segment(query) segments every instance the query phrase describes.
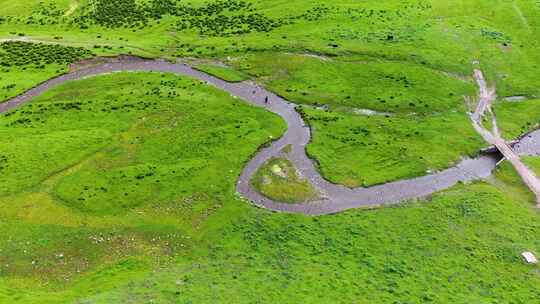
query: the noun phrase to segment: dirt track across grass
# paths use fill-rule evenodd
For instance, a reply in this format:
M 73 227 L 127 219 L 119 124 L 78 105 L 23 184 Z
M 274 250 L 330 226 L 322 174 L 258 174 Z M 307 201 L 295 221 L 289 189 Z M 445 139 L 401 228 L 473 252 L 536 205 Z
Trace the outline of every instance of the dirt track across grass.
M 496 98 L 495 89 L 489 88 L 482 72 L 476 69 L 474 72 L 474 76 L 480 90 L 479 99 L 476 109 L 472 115 L 471 115 L 473 126 L 478 133 L 490 144 L 496 147 L 502 154 L 513 166 L 524 182 L 535 195 L 537 202 L 537 206 L 540 207 L 540 181 L 536 175 L 523 163 L 520 157 L 506 141 L 502 138 L 498 127 L 496 118 L 491 108 L 492 105 Z M 482 120 L 487 112 L 491 114 L 492 130 L 490 131 L 483 126 Z

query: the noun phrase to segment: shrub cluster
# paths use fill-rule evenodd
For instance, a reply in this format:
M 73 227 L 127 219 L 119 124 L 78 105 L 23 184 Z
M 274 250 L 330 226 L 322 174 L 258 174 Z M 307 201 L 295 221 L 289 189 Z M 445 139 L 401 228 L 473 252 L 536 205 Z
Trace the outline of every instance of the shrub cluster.
M 177 30 L 197 30 L 201 35 L 216 36 L 227 36 L 255 32 L 268 32 L 290 22 L 295 19 L 316 19 L 325 13 L 324 9 L 318 8 L 296 17 L 282 18 L 272 18 L 260 13 L 256 12 L 251 3 L 240 0 L 216 0 L 199 7 L 195 7 L 189 4 L 185 4 L 178 0 L 151 0 L 147 2 L 140 3 L 135 0 L 92 0 L 85 7 L 81 16 L 75 18 L 74 22 L 84 29 L 89 27 L 89 24 L 96 24 L 110 28 L 137 28 L 141 29 L 149 26 L 150 21 L 158 21 L 165 15 L 178 17 L 176 25 Z
M 64 13 L 61 9 L 59 9 L 54 3 L 46 4 L 40 2 L 37 9 L 32 12 L 32 15 L 27 18 L 25 22 L 27 24 L 52 25 L 58 24 Z
M 91 52 L 83 48 L 78 48 L 52 44 L 34 43 L 18 41 L 10 41 L 6 42 L 0 43 L 0 65 L 5 67 L 34 65 L 37 67 L 42 68 L 47 64 L 53 64 L 68 65 L 80 59 L 92 56 Z
M 269 32 L 278 27 L 282 26 L 283 22 L 273 20 L 261 14 L 257 13 L 253 14 L 234 16 L 228 16 L 220 14 L 215 16 L 205 16 L 201 18 L 197 17 L 189 17 L 182 20 L 177 23 L 177 28 L 180 30 L 193 29 L 198 31 L 202 35 L 227 37 L 231 35 L 242 34 L 253 32 Z
M 8 165 L 8 159 L 6 155 L 0 155 L 0 172 L 1 172 L 6 169 L 7 169 Z
M 317 21 L 323 18 L 333 11 L 336 12 L 336 10 L 324 5 L 320 5 L 308 10 L 304 13 L 290 18 L 293 19 L 298 19 L 310 21 Z
M 284 25 L 291 24 L 298 20 L 316 21 L 337 10 L 324 5 L 319 5 L 298 14 L 291 15 L 278 18 L 271 17 L 261 12 L 257 12 L 252 3 L 242 0 L 212 0 L 201 6 L 197 6 L 182 0 L 149 0 L 145 1 L 131 0 L 89 0 L 84 5 L 77 16 L 68 18 L 55 4 L 48 4 L 40 3 L 38 7 L 29 17 L 5 16 L 0 16 L 0 24 L 7 22 L 43 25 L 52 25 L 62 23 L 68 20 L 71 25 L 75 25 L 82 29 L 87 29 L 92 25 L 97 25 L 109 28 L 129 28 L 135 30 L 153 26 L 152 22 L 158 22 L 165 16 L 174 16 L 176 22 L 173 27 L 177 30 L 192 30 L 197 32 L 201 35 L 220 37 L 257 32 L 269 32 Z
M 181 19 L 177 23 L 178 30 L 184 30 L 189 29 L 198 31 L 201 35 L 218 36 L 228 36 L 238 34 L 243 34 L 253 32 L 269 32 L 281 26 L 286 23 L 284 19 L 273 19 L 254 11 L 250 4 L 243 1 L 216 1 L 199 8 L 195 8 L 183 7 L 178 15 Z
M 82 28 L 87 27 L 86 22 L 91 21 L 100 25 L 112 28 L 123 27 L 145 27 L 148 23 L 148 17 L 143 6 L 139 5 L 135 0 L 94 0 L 89 2 L 86 13 L 76 20 L 79 22 Z
M 85 12 L 74 21 L 82 28 L 87 28 L 89 23 L 93 23 L 112 28 L 124 27 L 131 28 L 143 28 L 149 25 L 150 20 L 158 20 L 167 15 L 178 17 L 177 28 L 181 30 L 191 29 L 199 31 L 200 34 L 214 36 L 223 36 L 253 32 L 267 32 L 282 25 L 282 21 L 272 19 L 261 14 L 255 13 L 249 2 L 235 0 L 229 1 L 218 0 L 201 7 L 195 7 L 183 4 L 177 0 L 153 0 L 141 4 L 133 0 L 94 0 L 85 8 Z

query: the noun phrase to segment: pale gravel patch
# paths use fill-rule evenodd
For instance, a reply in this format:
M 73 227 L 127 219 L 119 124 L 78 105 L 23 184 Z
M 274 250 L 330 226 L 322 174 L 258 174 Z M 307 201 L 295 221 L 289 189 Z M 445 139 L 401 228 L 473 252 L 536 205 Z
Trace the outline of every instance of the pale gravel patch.
M 527 97 L 525 96 L 510 96 L 502 98 L 506 101 L 511 102 L 518 102 L 527 100 Z
M 77 0 L 74 0 L 70 1 L 70 6 L 68 10 L 64 13 L 64 17 L 67 17 L 71 15 L 76 11 L 79 6 L 79 2 Z

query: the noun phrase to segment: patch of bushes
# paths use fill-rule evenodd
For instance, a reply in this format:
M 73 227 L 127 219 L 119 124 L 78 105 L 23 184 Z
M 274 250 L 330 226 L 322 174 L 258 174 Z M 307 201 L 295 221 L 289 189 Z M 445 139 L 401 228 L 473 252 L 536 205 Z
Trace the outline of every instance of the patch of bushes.
M 38 68 L 44 68 L 44 65 L 51 64 L 68 65 L 81 59 L 92 56 L 92 52 L 83 48 L 78 48 L 52 44 L 34 43 L 15 41 L 8 41 L 6 42 L 0 43 L 0 66 L 6 67 L 10 67 L 14 66 L 18 67 L 32 65 Z
M 0 155 L 0 172 L 1 172 L 5 169 L 7 169 L 8 165 L 8 157 L 5 155 Z
M 38 7 L 33 11 L 31 16 L 28 17 L 25 21 L 26 24 L 52 25 L 58 24 L 60 20 L 64 13 L 63 11 L 56 6 L 56 4 L 52 3 L 47 4 L 43 3 L 39 3 Z
M 148 17 L 145 11 L 145 9 L 134 0 L 99 0 L 95 1 L 91 1 L 87 9 L 87 13 L 78 20 L 83 28 L 85 21 L 92 21 L 97 24 L 108 27 L 113 28 L 125 26 L 133 27 L 138 26 L 145 26 L 148 22 Z
M 85 13 L 75 21 L 82 28 L 88 28 L 88 24 L 92 23 L 111 28 L 125 27 L 130 28 L 143 28 L 149 25 L 149 21 L 161 19 L 165 15 L 176 16 L 180 18 L 177 23 L 177 29 L 182 30 L 190 29 L 197 30 L 200 34 L 214 36 L 224 36 L 252 32 L 267 32 L 282 25 L 282 21 L 273 19 L 259 13 L 255 13 L 251 4 L 244 1 L 215 1 L 201 7 L 186 5 L 176 0 L 154 0 L 141 4 L 133 0 L 97 0 L 90 3 L 85 9 Z
M 189 30 L 197 31 L 201 35 L 224 37 L 255 32 L 269 32 L 286 24 L 290 24 L 299 19 L 314 21 L 321 19 L 331 11 L 327 6 L 317 6 L 299 15 L 280 18 L 272 18 L 256 11 L 251 3 L 240 0 L 225 1 L 219 0 L 211 2 L 199 7 L 195 7 L 190 4 L 185 4 L 178 0 L 152 0 L 144 3 L 140 3 L 134 0 L 94 0 L 84 7 L 82 15 L 74 19 L 74 23 L 79 25 L 83 29 L 89 28 L 89 24 L 96 24 L 110 28 L 125 28 L 142 29 L 151 25 L 150 21 L 158 21 L 164 16 L 174 16 L 178 18 L 175 26 L 178 31 Z

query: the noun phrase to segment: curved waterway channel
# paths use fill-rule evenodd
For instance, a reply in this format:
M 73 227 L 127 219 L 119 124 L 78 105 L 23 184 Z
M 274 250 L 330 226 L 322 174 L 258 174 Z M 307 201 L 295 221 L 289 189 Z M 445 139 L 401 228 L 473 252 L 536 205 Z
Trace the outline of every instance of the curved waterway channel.
M 305 149 L 311 138 L 310 129 L 295 109 L 296 105 L 266 90 L 253 82 L 230 83 L 194 69 L 187 64 L 179 63 L 172 63 L 162 60 L 149 60 L 131 57 L 118 57 L 103 63 L 80 69 L 51 79 L 0 105 L 0 113 L 19 107 L 46 91 L 65 82 L 108 73 L 127 71 L 141 71 L 164 72 L 196 78 L 240 98 L 253 105 L 264 108 L 279 115 L 286 121 L 288 128 L 285 134 L 278 140 L 273 142 L 267 147 L 261 148 L 246 165 L 238 179 L 236 186 L 238 193 L 255 205 L 264 208 L 276 211 L 314 215 L 331 214 L 354 208 L 389 205 L 412 199 L 425 197 L 438 191 L 449 188 L 459 182 L 466 182 L 489 177 L 502 157 L 497 154 L 485 154 L 473 159 L 464 159 L 455 166 L 439 172 L 416 178 L 387 183 L 367 188 L 357 188 L 353 189 L 330 183 L 321 176 L 313 162 L 307 155 Z M 314 187 L 322 194 L 318 201 L 299 204 L 289 204 L 277 202 L 262 195 L 250 185 L 250 179 L 260 167 L 273 157 L 285 157 L 295 165 L 301 175 L 309 180 Z M 540 154 L 540 130 L 530 133 L 515 144 L 514 149 L 518 154 L 533 155 Z M 288 146 L 292 147 L 286 154 L 281 151 Z M 268 102 L 264 101 L 268 96 Z

